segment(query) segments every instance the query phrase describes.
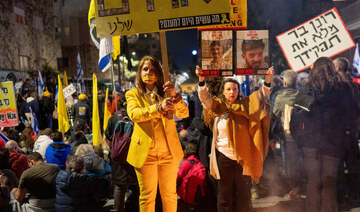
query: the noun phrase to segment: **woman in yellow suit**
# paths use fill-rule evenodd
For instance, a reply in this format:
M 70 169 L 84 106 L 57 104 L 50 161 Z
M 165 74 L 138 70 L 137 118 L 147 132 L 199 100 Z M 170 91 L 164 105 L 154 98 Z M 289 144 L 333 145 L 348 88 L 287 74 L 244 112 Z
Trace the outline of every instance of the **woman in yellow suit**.
M 135 124 L 127 159 L 127 160 L 135 169 L 140 189 L 139 203 L 141 212 L 155 211 L 155 202 L 158 184 L 159 186 L 164 212 L 177 212 L 177 205 L 176 180 L 179 163 L 183 157 L 183 151 L 177 134 L 175 122 L 173 116 L 168 120 L 168 111 L 180 118 L 186 118 L 189 114 L 188 108 L 182 99 L 180 93 L 176 93 L 173 85 L 169 82 L 164 83 L 162 69 L 158 60 L 151 56 L 146 56 L 141 59 L 136 77 L 137 87 L 131 90 L 126 93 L 127 107 L 127 111 L 130 118 Z M 165 98 L 165 92 L 171 91 L 171 97 Z

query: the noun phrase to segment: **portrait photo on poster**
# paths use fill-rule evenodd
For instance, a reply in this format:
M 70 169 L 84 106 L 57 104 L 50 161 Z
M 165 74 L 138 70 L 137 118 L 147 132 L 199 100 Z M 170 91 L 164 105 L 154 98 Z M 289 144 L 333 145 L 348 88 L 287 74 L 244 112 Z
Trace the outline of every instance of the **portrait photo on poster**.
M 269 34 L 268 30 L 242 30 L 240 31 L 236 31 L 236 66 L 237 72 L 243 70 L 265 70 L 269 68 L 270 61 L 269 52 Z
M 233 70 L 233 35 L 231 30 L 219 30 L 217 31 L 201 31 L 201 66 L 203 70 Z

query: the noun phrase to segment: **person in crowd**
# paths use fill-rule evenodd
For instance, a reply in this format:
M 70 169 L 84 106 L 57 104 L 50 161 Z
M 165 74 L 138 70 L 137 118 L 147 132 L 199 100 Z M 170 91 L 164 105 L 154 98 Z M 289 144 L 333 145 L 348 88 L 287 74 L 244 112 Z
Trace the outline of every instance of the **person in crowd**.
M 92 145 L 90 144 L 82 144 L 80 145 L 79 145 L 75 152 L 75 156 L 81 156 L 84 158 L 85 162 L 85 174 L 92 176 L 103 177 L 108 176 L 111 172 L 111 168 L 110 166 L 103 158 L 96 156 L 95 151 Z
M 38 120 L 39 125 L 39 129 L 42 130 L 46 128 L 52 128 L 53 116 L 53 112 L 55 108 L 55 104 L 50 92 L 46 90 L 44 93 L 43 97 L 39 100 L 40 114 L 40 116 Z
M 79 156 L 69 156 L 67 163 L 66 170 L 60 170 L 56 178 L 56 190 L 55 211 L 61 212 L 72 211 L 92 211 L 96 212 L 98 211 L 102 211 L 102 206 L 101 197 L 107 190 L 103 188 L 108 187 L 108 183 L 106 179 L 95 177 L 91 177 L 85 174 L 85 162 L 83 157 Z
M 299 195 L 301 178 L 300 173 L 300 151 L 293 139 L 290 132 L 289 125 L 291 114 L 291 109 L 293 106 L 295 98 L 298 92 L 296 89 L 296 72 L 292 70 L 286 70 L 283 76 L 283 84 L 284 88 L 278 94 L 275 101 L 274 105 L 273 112 L 276 117 L 280 122 L 282 127 L 282 134 L 281 139 L 285 142 L 282 142 L 285 153 L 285 166 L 284 168 L 292 190 L 288 194 L 291 199 L 298 199 L 301 197 Z
M 85 131 L 90 124 L 90 108 L 88 104 L 86 102 L 86 95 L 84 94 L 80 94 L 78 97 L 78 101 L 77 103 L 73 105 L 71 112 L 72 117 L 74 117 L 74 122 L 75 128 L 78 124 L 79 125 L 82 127 L 82 131 L 85 132 Z
M 243 58 L 245 62 L 241 67 L 242 68 L 257 69 L 262 68 L 266 68 L 268 67 L 268 63 L 264 60 L 264 55 L 263 57 L 265 46 L 265 42 L 264 44 L 263 40 L 259 39 L 260 40 L 244 40 L 241 47 L 242 51 L 241 57 Z
M 338 170 L 341 158 L 344 154 L 345 148 L 344 140 L 348 130 L 349 124 L 352 118 L 357 116 L 355 108 L 356 106 L 351 90 L 351 86 L 344 76 L 337 72 L 333 62 L 330 58 L 324 57 L 320 57 L 315 61 L 309 76 L 309 82 L 300 90 L 295 99 L 294 105 L 310 105 L 308 110 L 312 113 L 306 116 L 302 116 L 302 120 L 309 119 L 306 125 L 302 129 L 308 129 L 307 134 L 312 134 L 312 139 L 305 139 L 302 137 L 294 136 L 297 132 L 292 130 L 291 132 L 295 141 L 302 148 L 304 155 L 304 163 L 307 175 L 306 196 L 306 205 L 307 211 L 337 211 L 337 200 L 336 187 Z M 295 120 L 294 114 L 290 120 Z M 309 99 L 315 99 L 311 102 Z
M 50 144 L 54 142 L 51 137 L 51 136 L 53 132 L 51 128 L 47 128 L 45 129 L 40 131 L 34 144 L 33 152 L 38 152 L 43 156 L 41 157 L 45 158 L 45 154 L 46 150 Z
M 129 164 L 129 163 L 125 161 L 121 163 L 113 160 L 111 162 L 112 178 L 112 182 L 114 185 L 114 210 L 117 212 L 123 212 L 125 204 L 125 198 L 126 192 L 130 189 L 132 189 L 132 195 L 138 195 L 137 181 L 135 172 L 134 167 Z M 125 107 L 122 107 L 119 111 L 113 114 L 108 121 L 107 127 L 105 131 L 105 135 L 107 140 L 111 141 L 109 146 L 112 146 L 112 141 L 114 133 L 113 131 L 118 120 L 120 120 L 128 116 L 127 112 Z M 131 205 L 134 211 L 138 211 L 138 201 L 136 205 Z M 126 99 L 120 100 L 120 105 L 126 105 Z
M 360 156 L 358 142 L 360 120 L 359 113 L 358 116 L 352 117 L 352 121 L 350 126 L 348 135 L 345 138 L 344 142 L 346 146 L 344 156 L 342 157 L 341 164 L 339 171 L 338 190 L 339 198 L 340 202 L 344 201 L 345 196 L 346 197 L 352 200 L 356 200 L 360 199 L 360 186 L 357 179 L 360 179 L 360 162 L 359 164 Z M 339 57 L 333 61 L 337 72 L 345 77 L 351 85 L 353 94 L 357 102 L 357 109 L 359 112 L 360 102 L 360 85 L 354 82 L 353 79 L 350 68 L 350 64 L 347 58 Z M 345 164 L 348 171 L 347 177 L 345 177 L 343 164 Z M 351 109 L 356 111 L 356 108 Z M 344 192 L 348 191 L 348 193 Z
M 177 184 L 180 185 L 183 177 L 186 175 L 192 166 L 193 165 L 189 160 L 199 161 L 198 156 L 197 158 L 196 153 L 197 149 L 196 140 L 190 140 L 186 145 L 184 151 L 184 158 L 181 162 L 179 170 L 177 174 Z
M 210 52 L 212 56 L 212 60 L 211 60 L 209 65 L 203 67 L 207 69 L 208 70 L 228 70 L 232 69 L 232 64 L 224 60 L 223 55 L 224 57 L 224 48 L 220 41 L 219 40 L 215 40 L 210 43 Z
M 10 205 L 9 206 L 10 198 L 10 189 L 5 183 L 5 181 L 2 175 L 0 173 L 0 210 L 3 211 L 12 211 L 12 209 Z
M 71 153 L 72 155 L 75 154 L 76 150 L 77 149 L 79 145 L 84 144 L 88 144 L 88 140 L 87 140 L 83 131 L 82 132 L 82 127 L 81 125 L 77 125 L 75 128 L 75 136 L 73 140 L 72 139 L 70 143 L 71 149 Z
M 298 73 L 296 79 L 296 89 L 299 90 L 303 87 L 308 83 L 309 75 L 307 72 L 303 71 L 303 72 Z
M 11 165 L 9 161 L 10 157 L 10 155 L 8 149 L 4 148 L 0 148 L 0 170 L 7 169 L 11 169 Z
M 1 131 L 8 139 L 12 140 L 16 140 L 14 141 L 19 142 L 19 132 L 14 128 L 16 127 L 3 127 L 5 128 Z
M 19 138 L 19 145 L 21 148 L 21 150 L 27 154 L 32 152 L 33 150 L 34 145 L 35 141 L 34 142 L 35 136 L 35 135 L 33 131 L 32 127 L 28 126 L 30 127 L 26 127 L 22 132 Z
M 9 154 L 10 158 L 9 159 L 9 163 L 11 164 L 11 168 L 16 174 L 19 179 L 20 177 L 25 170 L 29 168 L 27 161 L 27 156 L 18 152 L 19 149 L 16 141 L 11 140 L 6 143 L 5 147 L 9 150 Z
M 29 154 L 28 157 L 29 169 L 25 170 L 21 176 L 18 188 L 12 189 L 13 196 L 17 201 L 21 203 L 25 202 L 25 197 L 28 192 L 29 196 L 28 202 L 23 204 L 25 211 L 53 211 L 54 209 L 56 189 L 55 191 L 56 177 L 59 171 L 59 167 L 53 164 L 45 163 L 40 153 L 35 152 Z
M 135 169 L 140 189 L 140 197 L 139 199 L 140 211 L 155 211 L 155 201 L 158 185 L 160 190 L 163 211 L 177 211 L 176 179 L 179 162 L 183 157 L 183 152 L 179 140 L 173 114 L 180 118 L 185 118 L 189 116 L 188 106 L 183 101 L 180 93 L 176 93 L 173 84 L 169 82 L 164 83 L 163 72 L 160 63 L 155 57 L 149 56 L 145 56 L 140 61 L 136 81 L 138 87 L 130 90 L 126 93 L 127 109 L 130 119 L 134 122 L 134 130 L 131 139 L 127 160 Z M 165 97 L 166 91 L 170 91 L 172 97 Z
M 45 155 L 46 162 L 49 163 L 58 165 L 61 170 L 65 170 L 66 165 L 65 167 L 67 156 L 71 153 L 71 149 L 70 145 L 64 143 L 63 141 L 63 137 L 62 133 L 58 132 L 52 133 L 52 137 L 54 142 L 49 145 L 46 150 Z
M 199 86 L 198 90 L 200 99 L 203 104 L 205 110 L 210 110 L 215 116 L 213 132 L 213 141 L 210 159 L 210 171 L 213 177 L 218 179 L 218 211 L 252 211 L 251 195 L 250 191 L 251 187 L 251 179 L 258 183 L 262 174 L 263 162 L 266 156 L 268 148 L 269 110 L 270 80 L 274 68 L 270 68 L 265 78 L 265 82 L 263 87 L 257 91 L 253 92 L 249 97 L 244 98 L 240 98 L 239 83 L 233 79 L 225 79 L 221 88 L 221 95 L 218 97 L 213 97 L 209 95 L 207 86 L 202 75 L 203 71 L 198 65 L 195 72 L 199 78 Z

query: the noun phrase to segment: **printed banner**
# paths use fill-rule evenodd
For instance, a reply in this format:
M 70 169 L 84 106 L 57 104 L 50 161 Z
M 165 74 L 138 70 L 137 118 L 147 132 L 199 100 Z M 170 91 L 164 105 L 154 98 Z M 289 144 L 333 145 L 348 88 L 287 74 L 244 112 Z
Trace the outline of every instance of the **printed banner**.
M 277 39 L 282 50 L 291 68 L 295 71 L 301 71 L 309 67 L 320 57 L 332 57 L 355 46 L 355 45 L 340 16 L 336 8 L 330 10 L 296 27 L 284 33 L 277 36 Z
M 12 81 L 8 81 L 6 82 L 1 82 L 0 85 L 0 127 L 17 126 L 18 124 L 18 115 L 16 105 L 15 97 L 14 86 Z
M 74 85 L 72 84 L 69 85 L 63 89 L 64 98 L 66 98 L 76 92 L 76 89 Z
M 224 24 L 214 25 L 210 27 L 203 27 L 198 30 L 206 30 L 210 28 L 222 28 L 241 29 L 246 29 L 247 27 L 247 0 L 229 0 L 230 4 L 230 23 Z
M 245 30 L 243 31 L 236 31 L 236 56 L 237 54 L 236 61 L 236 75 L 251 75 L 256 74 L 261 75 L 266 74 L 268 68 L 270 63 L 269 50 L 269 34 L 268 30 Z
M 95 21 L 98 37 L 106 37 L 120 35 L 128 35 L 140 33 L 145 33 L 156 32 L 162 30 L 169 30 L 193 28 L 205 26 L 224 24 L 230 24 L 230 6 L 228 1 L 220 0 L 197 0 L 195 1 L 183 0 L 112 0 L 96 0 L 96 16 Z

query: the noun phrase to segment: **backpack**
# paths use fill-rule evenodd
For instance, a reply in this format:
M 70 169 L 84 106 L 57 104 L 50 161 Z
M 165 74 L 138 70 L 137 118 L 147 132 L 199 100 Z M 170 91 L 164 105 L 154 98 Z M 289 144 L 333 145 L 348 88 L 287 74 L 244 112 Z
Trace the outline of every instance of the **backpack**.
M 314 141 L 318 141 L 316 137 L 320 134 L 319 122 L 319 118 L 317 115 L 319 111 L 318 110 L 316 98 L 314 92 L 310 91 L 309 86 L 305 89 L 305 93 L 299 94 L 296 97 L 293 105 L 291 111 L 291 116 L 289 124 L 290 133 L 295 142 L 300 146 L 304 146 L 304 144 Z
M 111 157 L 114 161 L 119 162 L 124 162 L 126 161 L 129 148 L 133 131 L 133 127 L 134 123 L 127 117 L 125 117 L 119 120 L 118 120 L 115 126 L 114 131 L 112 142 Z
M 193 165 L 192 166 L 187 173 L 183 178 L 180 185 L 177 190 L 177 192 L 181 199 L 183 199 L 185 203 L 196 205 L 201 199 L 205 197 L 206 177 L 206 170 L 205 168 L 198 159 L 193 159 L 195 160 L 186 160 L 182 163 L 189 162 Z

